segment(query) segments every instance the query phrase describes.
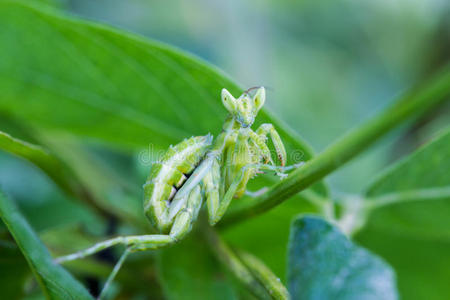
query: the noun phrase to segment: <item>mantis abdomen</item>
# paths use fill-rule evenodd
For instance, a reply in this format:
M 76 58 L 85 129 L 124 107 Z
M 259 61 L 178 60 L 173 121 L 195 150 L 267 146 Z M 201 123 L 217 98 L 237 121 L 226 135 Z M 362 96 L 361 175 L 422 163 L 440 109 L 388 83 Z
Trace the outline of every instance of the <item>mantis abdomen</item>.
M 168 217 L 168 212 L 170 203 L 179 188 L 183 185 L 187 178 L 195 169 L 203 159 L 211 144 L 212 138 L 211 134 L 204 136 L 198 136 L 187 139 L 174 146 L 171 146 L 163 156 L 160 161 L 153 164 L 150 174 L 144 186 L 144 207 L 145 213 L 151 222 L 153 226 L 162 232 L 167 232 L 170 228 L 171 222 Z

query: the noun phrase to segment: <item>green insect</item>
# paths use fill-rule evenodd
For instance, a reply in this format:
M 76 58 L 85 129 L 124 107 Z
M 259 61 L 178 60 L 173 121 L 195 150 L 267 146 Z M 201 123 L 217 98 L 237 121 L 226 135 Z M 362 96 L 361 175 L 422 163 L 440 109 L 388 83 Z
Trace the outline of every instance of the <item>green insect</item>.
M 248 90 L 236 99 L 224 88 L 221 94 L 222 101 L 229 114 L 223 126 L 223 130 L 214 141 L 211 135 L 193 137 L 169 148 L 160 160 L 153 164 L 148 180 L 144 185 L 144 212 L 152 224 L 161 234 L 117 237 L 97 244 L 85 250 L 58 258 L 59 263 L 85 257 L 118 244 L 124 244 L 127 248 L 103 287 L 102 296 L 128 254 L 132 252 L 157 249 L 182 239 L 190 230 L 197 217 L 205 198 L 210 224 L 214 225 L 222 218 L 233 198 L 240 198 L 246 191 L 247 184 L 250 179 L 265 170 L 276 171 L 281 177 L 284 172 L 297 166 L 286 166 L 286 150 L 279 135 L 272 124 L 263 124 L 254 132 L 251 127 L 258 112 L 265 102 L 265 89 L 261 86 L 252 98 Z M 272 140 L 280 166 L 275 164 L 267 143 L 267 135 Z

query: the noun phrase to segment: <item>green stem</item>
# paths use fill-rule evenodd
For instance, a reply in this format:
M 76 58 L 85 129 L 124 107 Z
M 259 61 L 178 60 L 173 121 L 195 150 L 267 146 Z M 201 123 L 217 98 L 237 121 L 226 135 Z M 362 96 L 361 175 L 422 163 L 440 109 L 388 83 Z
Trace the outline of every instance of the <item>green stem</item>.
M 250 271 L 245 265 L 238 257 L 234 251 L 224 242 L 214 230 L 214 229 L 206 225 L 203 229 L 203 233 L 205 234 L 206 238 L 217 258 L 222 264 L 226 266 L 231 273 L 256 297 L 259 299 L 271 299 L 271 298 L 265 288 Z
M 353 235 L 363 228 L 373 211 L 391 205 L 406 203 L 428 201 L 435 201 L 447 199 L 450 199 L 450 187 L 433 187 L 435 188 L 430 188 L 402 191 L 380 195 L 380 196 L 365 198 L 354 196 L 350 198 L 344 199 L 345 201 L 341 203 L 343 211 L 341 218 L 336 221 L 339 226 L 347 235 L 351 236 Z
M 445 100 L 450 93 L 450 67 L 448 64 L 442 71 L 425 84 L 407 93 L 381 114 L 350 132 L 321 153 L 290 174 L 287 178 L 275 185 L 266 193 L 256 198 L 251 205 L 231 212 L 223 217 L 223 225 L 229 224 L 262 214 L 298 193 L 337 169 L 366 149 L 381 137 L 410 118 L 422 114 Z
M 307 189 L 301 192 L 301 194 L 302 198 L 309 202 L 316 207 L 319 211 L 326 219 L 331 221 L 335 220 L 336 216 L 335 207 L 335 203 L 328 198 L 322 196 L 316 192 L 310 189 Z
M 450 187 L 439 187 L 435 188 L 431 188 L 412 190 L 405 191 L 401 192 L 397 192 L 367 199 L 365 202 L 367 209 L 371 210 L 394 204 L 410 202 L 416 202 L 432 200 L 450 199 Z
M 234 250 L 239 258 L 246 266 L 250 271 L 265 288 L 268 292 L 272 299 L 279 300 L 287 300 L 291 298 L 285 286 L 281 282 L 279 278 L 261 261 L 257 258 L 249 253 L 241 250 Z

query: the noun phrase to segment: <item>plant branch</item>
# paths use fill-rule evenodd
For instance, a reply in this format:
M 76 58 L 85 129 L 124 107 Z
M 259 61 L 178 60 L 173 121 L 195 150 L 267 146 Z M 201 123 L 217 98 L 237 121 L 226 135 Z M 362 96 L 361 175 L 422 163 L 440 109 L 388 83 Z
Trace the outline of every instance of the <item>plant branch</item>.
M 291 173 L 287 178 L 275 185 L 266 193 L 256 198 L 250 205 L 231 212 L 225 216 L 221 225 L 226 225 L 259 215 L 283 202 L 299 192 L 305 189 L 340 167 L 366 149 L 381 137 L 410 118 L 420 115 L 448 99 L 450 92 L 450 65 L 447 65 L 443 70 L 426 83 L 406 93 L 390 107 L 379 115 L 362 125 L 347 134 L 324 151 L 307 162 L 301 167 Z
M 386 206 L 399 203 L 414 202 L 445 199 L 450 199 L 450 186 L 445 187 L 429 188 L 413 190 L 408 190 L 408 191 L 392 193 L 372 198 L 368 198 L 365 202 L 365 204 L 369 210 L 377 209 Z
M 216 256 L 219 261 L 226 266 L 231 273 L 255 296 L 259 299 L 271 299 L 268 293 L 264 287 L 255 277 L 245 265 L 238 257 L 234 251 L 221 239 L 214 229 L 206 225 L 202 231 Z

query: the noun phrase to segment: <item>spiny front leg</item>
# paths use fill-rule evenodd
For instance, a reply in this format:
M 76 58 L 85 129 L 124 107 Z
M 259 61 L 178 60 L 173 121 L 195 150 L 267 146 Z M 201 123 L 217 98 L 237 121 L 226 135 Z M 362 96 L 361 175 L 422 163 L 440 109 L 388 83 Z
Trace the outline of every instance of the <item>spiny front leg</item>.
M 208 153 L 205 158 L 201 163 L 195 170 L 181 188 L 178 190 L 170 204 L 168 215 L 169 220 L 172 220 L 185 205 L 189 198 L 188 197 L 191 191 L 200 184 L 202 180 L 210 170 L 215 159 L 214 155 L 209 155 L 212 153 Z
M 268 164 L 248 164 L 240 169 L 238 173 L 231 184 L 223 197 L 220 201 L 219 207 L 210 225 L 215 225 L 223 216 L 236 193 L 240 185 L 248 173 L 249 172 L 253 172 L 256 170 L 264 170 L 273 171 L 278 173 L 287 171 L 293 169 L 297 167 L 296 165 L 290 166 L 276 166 Z M 211 215 L 210 218 L 211 221 Z
M 278 133 L 272 124 L 268 123 L 264 123 L 258 128 L 256 132 L 260 137 L 264 137 L 264 138 L 268 135 L 270 136 L 273 143 L 275 147 L 276 152 L 281 165 L 284 166 L 286 163 L 287 157 L 285 148 L 283 143 Z M 255 139 L 252 136 L 251 139 Z
M 252 130 L 250 130 L 249 133 L 249 140 L 250 144 L 255 147 L 252 147 L 252 154 L 255 155 L 261 156 L 265 164 L 270 163 L 270 164 L 274 164 L 269 148 L 266 143 L 266 139 L 267 139 L 265 135 L 259 135 Z
M 207 173 L 203 179 L 203 183 L 206 200 L 208 212 L 209 220 L 209 224 L 214 224 L 216 217 L 220 204 L 220 186 L 221 174 L 220 165 L 217 158 L 213 163 L 211 170 Z
M 253 153 L 252 148 L 248 141 L 251 129 L 247 128 L 248 129 L 240 129 L 232 154 L 232 158 L 229 165 L 223 167 L 228 169 L 231 176 L 228 179 L 228 188 L 233 181 L 240 173 L 243 168 L 248 165 L 260 163 L 260 157 L 259 153 Z M 247 168 L 244 173 L 234 196 L 236 198 L 240 198 L 245 192 L 248 181 L 256 174 L 257 170 L 251 168 Z
M 186 234 L 190 232 L 192 225 L 196 220 L 197 218 L 203 202 L 203 197 L 201 191 L 200 185 L 198 183 L 192 190 L 189 195 L 187 200 L 186 205 L 183 209 L 179 211 L 175 218 L 173 225 L 170 232 L 170 236 L 176 241 L 182 239 Z

